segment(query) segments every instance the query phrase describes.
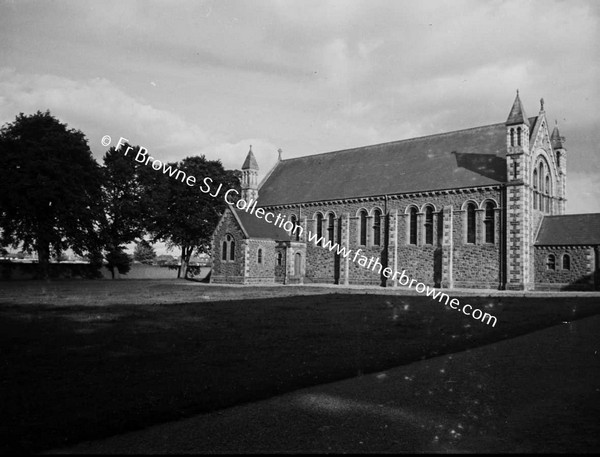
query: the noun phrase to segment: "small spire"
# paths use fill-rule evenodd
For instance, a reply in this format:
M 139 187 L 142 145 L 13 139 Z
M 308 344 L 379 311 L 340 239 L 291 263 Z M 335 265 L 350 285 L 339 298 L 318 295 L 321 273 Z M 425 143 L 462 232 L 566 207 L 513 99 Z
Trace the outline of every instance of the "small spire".
M 253 170 L 258 170 L 259 168 L 256 160 L 253 153 L 252 149 L 252 145 L 251 144 L 243 165 L 242 170 L 252 169 Z
M 555 122 L 555 126 L 553 130 L 550 138 L 551 144 L 553 149 L 562 149 L 564 148 L 563 143 L 566 141 L 564 137 L 561 136 L 558 128 L 557 121 L 556 119 Z
M 278 148 L 277 153 L 278 151 L 278 161 L 281 161 L 282 159 L 282 152 L 283 152 L 281 148 Z
M 517 90 L 517 94 L 510 112 L 506 122 L 506 126 L 520 124 L 524 124 L 530 126 L 529 120 L 526 114 L 520 99 L 518 88 Z
M 544 112 L 544 100 L 542 97 L 540 100 L 540 112 Z

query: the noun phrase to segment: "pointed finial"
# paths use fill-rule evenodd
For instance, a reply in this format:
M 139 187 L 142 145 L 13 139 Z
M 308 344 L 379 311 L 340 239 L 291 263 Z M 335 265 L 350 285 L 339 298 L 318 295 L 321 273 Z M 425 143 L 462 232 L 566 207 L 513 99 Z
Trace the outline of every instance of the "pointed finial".
M 544 111 L 544 100 L 542 97 L 540 100 L 540 111 Z
M 281 161 L 282 159 L 282 152 L 283 152 L 281 148 L 278 148 L 277 153 L 278 151 L 278 161 Z
M 555 120 L 555 126 L 559 125 L 558 124 L 558 122 L 556 118 Z
M 517 88 L 517 94 L 514 101 L 506 123 L 507 126 L 519 124 L 524 124 L 529 127 L 530 126 L 529 121 L 522 104 L 521 100 L 519 96 L 519 91 Z
M 252 145 L 250 145 L 249 148 L 249 152 L 252 152 Z

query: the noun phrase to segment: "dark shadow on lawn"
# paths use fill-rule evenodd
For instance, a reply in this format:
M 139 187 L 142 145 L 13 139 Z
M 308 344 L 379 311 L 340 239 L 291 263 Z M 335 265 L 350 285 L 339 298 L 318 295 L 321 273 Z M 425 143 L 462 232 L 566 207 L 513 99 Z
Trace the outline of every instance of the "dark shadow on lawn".
M 575 319 L 598 313 L 597 298 L 483 298 L 469 297 L 461 300 L 499 317 L 496 327 L 485 325 L 426 297 L 328 294 L 210 303 L 155 305 L 67 306 L 5 306 L 0 309 L 0 338 L 2 377 L 0 395 L 3 412 L 0 421 L 0 452 L 34 452 L 63 446 L 86 439 L 96 439 L 163 422 L 261 399 L 302 388 L 382 370 L 438 355 L 465 350 Z

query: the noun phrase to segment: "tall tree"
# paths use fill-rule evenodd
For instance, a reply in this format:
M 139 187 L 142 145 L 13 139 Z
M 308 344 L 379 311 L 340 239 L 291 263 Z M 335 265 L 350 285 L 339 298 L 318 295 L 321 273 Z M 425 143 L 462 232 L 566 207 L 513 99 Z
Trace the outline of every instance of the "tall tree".
M 58 255 L 70 246 L 76 254 L 87 254 L 96 260 L 101 241 L 97 235 L 101 218 L 101 175 L 99 167 L 93 157 L 83 133 L 79 130 L 69 129 L 48 111 L 44 113 L 39 111 L 32 115 L 19 114 L 14 122 L 4 125 L 0 131 L 0 225 L 3 241 L 15 247 L 22 243 L 23 250 L 38 252 L 41 277 L 49 278 L 49 260 L 51 255 Z
M 238 172 L 224 169 L 220 160 L 211 161 L 202 156 L 186 157 L 181 163 L 168 164 L 173 168 L 177 168 L 196 178 L 196 185 L 190 186 L 178 180 L 166 176 L 162 173 L 147 167 L 149 171 L 145 173 L 147 193 L 145 207 L 150 208 L 149 229 L 155 240 L 165 241 L 169 247 L 179 247 L 181 251 L 181 262 L 177 277 L 187 277 L 189 261 L 193 253 L 210 252 L 211 236 L 226 206 L 223 196 L 228 189 L 233 188 L 239 190 L 240 186 Z M 202 192 L 204 177 L 212 179 L 210 192 Z M 214 197 L 210 195 L 215 193 L 221 185 L 220 194 Z
M 125 245 L 142 237 L 144 232 L 142 219 L 143 213 L 141 206 L 142 196 L 142 189 L 138 175 L 141 165 L 129 156 L 125 156 L 123 152 L 130 145 L 125 145 L 118 151 L 113 147 L 106 152 L 103 159 L 104 166 L 102 170 L 103 176 L 103 205 L 105 213 L 101 229 L 101 233 L 109 269 L 114 280 L 116 269 L 121 274 L 127 273 L 130 268 L 131 257 L 124 253 Z
M 134 250 L 133 258 L 137 261 L 146 264 L 152 264 L 156 257 L 156 253 L 153 247 L 149 242 L 145 240 L 141 240 L 136 246 Z

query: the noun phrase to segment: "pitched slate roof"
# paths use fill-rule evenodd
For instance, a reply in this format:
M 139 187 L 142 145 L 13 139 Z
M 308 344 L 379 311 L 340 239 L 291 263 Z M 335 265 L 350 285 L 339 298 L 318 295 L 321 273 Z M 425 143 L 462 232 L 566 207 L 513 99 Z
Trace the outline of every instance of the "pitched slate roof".
M 355 197 L 377 196 L 422 191 L 493 185 L 506 182 L 506 125 L 503 123 L 411 139 L 283 160 L 278 163 L 260 187 L 258 201 L 261 206 L 341 199 Z
M 536 240 L 535 245 L 596 245 L 600 244 L 600 213 L 591 213 L 587 214 L 563 215 L 545 216 L 543 220 Z
M 534 117 L 530 117 L 529 119 L 530 133 L 530 141 L 536 137 L 541 126 L 544 118 L 541 116 L 536 116 Z
M 521 124 L 523 123 L 529 126 L 529 120 L 525 112 L 524 108 L 520 99 L 518 91 L 510 112 L 506 122 L 506 126 L 517 124 Z
M 249 238 L 254 238 L 271 239 L 281 241 L 287 241 L 291 239 L 290 235 L 284 230 L 271 223 L 265 221 L 264 218 L 259 218 L 254 214 L 256 213 L 250 214 L 248 212 L 242 211 L 231 206 L 228 207 L 234 214 L 234 215 Z

